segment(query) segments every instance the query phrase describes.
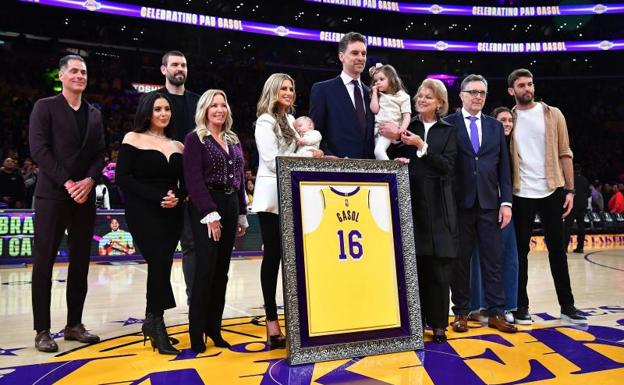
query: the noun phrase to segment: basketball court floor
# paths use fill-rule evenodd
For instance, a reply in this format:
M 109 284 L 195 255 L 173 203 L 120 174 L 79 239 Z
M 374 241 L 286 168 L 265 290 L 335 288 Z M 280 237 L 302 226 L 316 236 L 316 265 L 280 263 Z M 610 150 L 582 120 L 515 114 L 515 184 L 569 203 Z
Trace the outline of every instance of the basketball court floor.
M 191 351 L 187 333 L 187 305 L 180 261 L 174 263 L 172 279 L 178 307 L 165 313 L 170 335 L 179 341 L 175 346 L 183 352 L 177 356 L 164 356 L 152 351 L 149 342 L 144 346 L 140 328 L 144 316 L 146 265 L 91 265 L 88 294 L 83 321 L 87 327 L 102 338 L 102 342 L 90 346 L 63 340 L 62 331 L 65 324 L 65 280 L 68 265 L 60 264 L 54 270 L 52 293 L 52 326 L 60 351 L 54 355 L 35 351 L 32 324 L 30 268 L 0 269 L 0 385 L 50 384 L 151 385 L 180 384 L 247 384 L 251 385 L 292 384 L 303 385 L 368 384 L 521 384 L 548 385 L 571 384 L 614 385 L 624 384 L 624 249 L 604 249 L 569 255 L 569 263 L 576 304 L 589 318 L 589 326 L 580 327 L 560 322 L 558 306 L 545 252 L 532 252 L 529 261 L 529 292 L 534 322 L 533 326 L 520 326 L 520 333 L 508 336 L 475 321 L 469 333 L 455 334 L 449 328 L 447 344 L 438 345 L 431 342 L 430 330 L 425 333 L 425 350 L 294 366 L 286 363 L 286 350 L 269 350 L 265 342 L 264 318 L 253 318 L 263 314 L 259 273 L 261 258 L 236 259 L 231 266 L 222 336 L 233 345 L 228 350 L 210 345 L 205 353 L 197 355 Z

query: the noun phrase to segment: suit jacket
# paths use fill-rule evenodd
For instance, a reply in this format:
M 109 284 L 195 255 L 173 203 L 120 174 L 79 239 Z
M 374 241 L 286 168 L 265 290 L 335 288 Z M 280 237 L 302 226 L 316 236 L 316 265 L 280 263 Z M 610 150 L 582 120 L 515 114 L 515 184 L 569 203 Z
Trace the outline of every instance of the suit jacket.
M 441 119 L 429 129 L 426 142 L 428 146 L 426 154 L 421 157 L 417 157 L 417 148 L 413 146 L 408 146 L 401 143 L 392 145 L 389 150 L 389 157 L 409 157 L 410 190 L 416 250 L 418 256 L 453 258 L 457 256 L 458 242 L 458 217 L 453 188 L 453 176 L 457 150 L 455 130 L 453 126 Z M 424 138 L 424 125 L 419 119 L 413 118 L 408 128 L 411 132 Z
M 472 208 L 478 203 L 482 209 L 498 209 L 501 202 L 512 202 L 512 197 L 509 155 L 502 124 L 495 119 L 485 114 L 481 114 L 482 140 L 478 153 L 474 153 L 461 111 L 448 116 L 445 120 L 455 126 L 457 138 L 457 159 L 455 164 L 456 196 L 460 208 Z
M 105 148 L 103 125 L 100 111 L 83 100 L 82 103 L 87 103 L 88 109 L 88 124 L 83 140 L 81 141 L 73 110 L 69 105 L 63 95 L 59 95 L 41 99 L 36 102 L 30 116 L 29 129 L 29 139 L 31 155 L 38 164 L 40 170 L 35 190 L 35 196 L 59 200 L 70 200 L 71 198 L 64 187 L 64 183 L 70 179 L 76 181 L 89 177 L 97 181 L 101 174 L 104 163 Z M 89 199 L 93 201 L 94 197 L 94 190 L 92 190 Z
M 276 173 L 276 156 L 295 156 L 296 144 L 294 141 L 289 144 L 285 143 L 282 139 L 278 139 L 275 134 L 274 129 L 276 121 L 270 114 L 266 113 L 258 117 L 255 126 L 255 138 L 259 156 L 259 164 L 255 183 L 254 194 L 254 198 L 252 202 L 252 212 L 267 212 L 278 214 L 279 210 Z M 288 124 L 292 127 L 295 118 L 291 115 L 287 115 Z
M 310 95 L 310 109 L 309 114 L 315 124 L 315 128 L 323 135 L 320 147 L 327 155 L 360 159 L 374 159 L 374 116 L 370 110 L 370 93 L 369 88 L 362 84 L 367 126 L 364 133 L 358 122 L 354 105 L 340 76 L 333 79 L 316 83 L 312 87 Z
M 187 116 L 180 116 L 180 114 L 175 111 L 175 105 L 171 106 L 173 114 L 173 139 L 174 139 L 183 143 L 187 134 L 195 129 L 195 115 L 200 95 L 185 89 L 184 95 L 187 111 Z M 160 93 L 171 97 L 171 93 L 165 87 L 152 91 L 149 93 L 143 94 L 140 99 L 141 101 L 147 95 L 153 93 Z

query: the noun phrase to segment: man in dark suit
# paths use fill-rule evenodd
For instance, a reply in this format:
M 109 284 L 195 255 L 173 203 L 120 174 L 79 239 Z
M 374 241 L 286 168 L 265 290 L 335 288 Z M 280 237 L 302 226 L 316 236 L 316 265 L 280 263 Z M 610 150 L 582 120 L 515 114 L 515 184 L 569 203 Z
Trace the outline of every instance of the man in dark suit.
M 364 36 L 356 32 L 349 32 L 343 36 L 339 44 L 339 59 L 342 63 L 342 73 L 333 79 L 313 84 L 310 95 L 310 110 L 309 114 L 315 124 L 316 129 L 323 135 L 320 147 L 326 155 L 341 157 L 368 159 L 374 159 L 374 117 L 370 109 L 370 89 L 361 82 L 361 75 L 366 65 L 366 41 Z
M 186 135 L 195 128 L 195 116 L 199 95 L 184 88 L 188 73 L 186 57 L 181 51 L 167 51 L 162 58 L 160 70 L 165 77 L 165 87 L 151 92 L 154 93 L 164 93 L 172 100 L 172 111 L 173 139 L 184 143 Z M 183 272 L 186 286 L 187 304 L 189 303 L 195 271 L 195 252 L 188 211 L 185 202 L 184 213 L 184 225 L 181 237 L 182 259 Z
M 59 77 L 62 83 L 62 91 L 59 95 L 38 100 L 35 104 L 30 117 L 29 140 L 32 157 L 39 165 L 40 170 L 35 191 L 34 250 L 33 254 L 32 299 L 34 326 L 36 331 L 35 346 L 39 351 L 54 352 L 59 349 L 50 334 L 50 309 L 53 266 L 64 231 L 68 231 L 69 263 L 66 292 L 68 312 L 64 336 L 65 340 L 75 340 L 85 343 L 99 342 L 99 337 L 88 332 L 82 324 L 82 314 L 88 285 L 87 280 L 90 258 L 90 250 L 95 218 L 95 195 L 93 189 L 95 181 L 100 177 L 104 162 L 105 146 L 101 113 L 81 98 L 87 84 L 87 69 L 83 57 L 69 54 L 61 59 Z
M 460 242 L 459 255 L 456 259 L 451 287 L 455 321 L 451 324 L 455 332 L 464 332 L 468 330 L 467 319 L 470 308 L 469 293 L 471 253 L 477 243 L 479 248 L 485 298 L 488 308 L 488 325 L 504 332 L 517 332 L 516 327 L 506 322 L 503 313 L 505 301 L 502 283 L 502 259 L 501 228 L 505 227 L 511 219 L 511 204 L 512 198 L 509 159 L 503 128 L 500 122 L 482 113 L 487 93 L 487 82 L 481 75 L 470 75 L 462 81 L 460 95 L 463 107 L 460 111 L 447 117 L 447 121 L 455 126 L 457 138 L 456 184 L 459 213 Z

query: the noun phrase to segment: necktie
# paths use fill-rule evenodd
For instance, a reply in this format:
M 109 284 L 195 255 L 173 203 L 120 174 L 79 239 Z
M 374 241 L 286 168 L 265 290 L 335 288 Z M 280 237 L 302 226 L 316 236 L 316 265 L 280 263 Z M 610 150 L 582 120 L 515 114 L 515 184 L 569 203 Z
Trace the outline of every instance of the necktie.
M 472 146 L 475 153 L 475 154 L 478 153 L 480 146 L 479 140 L 478 129 L 476 122 L 479 119 L 475 116 L 470 116 L 465 118 L 470 120 L 470 125 L 469 123 L 471 142 Z
M 352 83 L 354 86 L 354 98 L 356 114 L 362 129 L 362 130 L 366 130 L 366 114 L 362 94 L 360 89 L 358 80 L 354 79 Z

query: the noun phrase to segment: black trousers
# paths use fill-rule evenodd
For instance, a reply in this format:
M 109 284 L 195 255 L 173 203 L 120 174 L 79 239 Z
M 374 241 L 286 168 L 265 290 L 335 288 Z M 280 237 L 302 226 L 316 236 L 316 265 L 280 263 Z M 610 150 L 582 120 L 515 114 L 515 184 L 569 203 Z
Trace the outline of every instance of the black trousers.
M 504 291 L 502 283 L 502 255 L 501 232 L 498 216 L 499 209 L 483 209 L 477 206 L 469 209 L 459 209 L 460 245 L 458 255 L 454 263 L 453 279 L 451 284 L 453 307 L 453 312 L 458 315 L 468 314 L 470 310 L 470 269 L 472 253 L 475 247 L 475 242 L 478 241 L 482 279 L 485 301 L 488 305 L 487 312 L 491 315 L 503 314 L 505 302 Z
M 269 321 L 277 320 L 277 314 L 276 295 L 278 274 L 281 258 L 281 250 L 279 226 L 279 215 L 267 212 L 259 212 L 258 215 L 263 243 L 264 249 L 264 254 L 261 266 L 261 284 L 263 295 L 266 317 Z
M 429 256 L 417 256 L 417 267 L 422 320 L 424 325 L 428 325 L 433 328 L 440 328 L 444 329 L 448 326 L 449 304 L 449 291 L 453 270 L 453 258 L 437 258 Z
M 211 195 L 217 206 L 217 210 L 221 217 L 221 237 L 218 242 L 208 237 L 207 225 L 200 223 L 201 218 L 196 208 L 190 203 L 190 217 L 196 254 L 195 273 L 189 311 L 189 331 L 191 339 L 200 337 L 204 332 L 209 335 L 220 334 L 221 321 L 225 304 L 225 299 L 230 261 L 238 224 L 239 208 L 238 194 L 227 194 L 221 191 L 212 190 Z
M 567 250 L 570 242 L 570 238 L 572 233 L 572 228 L 575 221 L 577 225 L 577 249 L 583 249 L 585 240 L 585 224 L 584 220 L 586 209 L 585 207 L 578 207 L 575 205 L 572 210 L 570 214 L 565 218 L 564 225 L 564 250 Z
M 78 204 L 72 200 L 65 200 L 61 201 L 37 197 L 35 202 L 34 237 L 32 282 L 32 299 L 34 326 L 35 331 L 49 330 L 51 325 L 50 316 L 51 292 L 53 267 L 60 243 L 66 228 L 68 233 L 69 264 L 66 289 L 66 296 L 68 312 L 67 317 L 67 326 L 74 326 L 82 323 L 82 314 L 88 286 L 87 280 L 90 258 L 90 248 L 93 235 L 95 218 L 95 207 L 93 198 L 83 204 Z
M 184 222 L 180 238 L 182 257 L 182 268 L 186 287 L 187 305 L 190 305 L 190 299 L 194 280 L 196 259 L 193 238 L 193 234 L 191 226 L 190 213 L 190 204 L 186 201 L 183 205 L 184 217 Z
M 549 196 L 538 199 L 524 198 L 513 196 L 514 216 L 514 222 L 516 230 L 518 248 L 519 268 L 518 293 L 518 308 L 525 308 L 529 306 L 529 302 L 527 290 L 528 274 L 528 254 L 530 249 L 529 244 L 532 233 L 532 228 L 535 214 L 539 213 L 544 232 L 551 272 L 560 306 L 567 307 L 575 305 L 571 289 L 567 260 L 566 250 L 563 241 L 563 205 L 565 198 L 563 189 L 559 188 Z

